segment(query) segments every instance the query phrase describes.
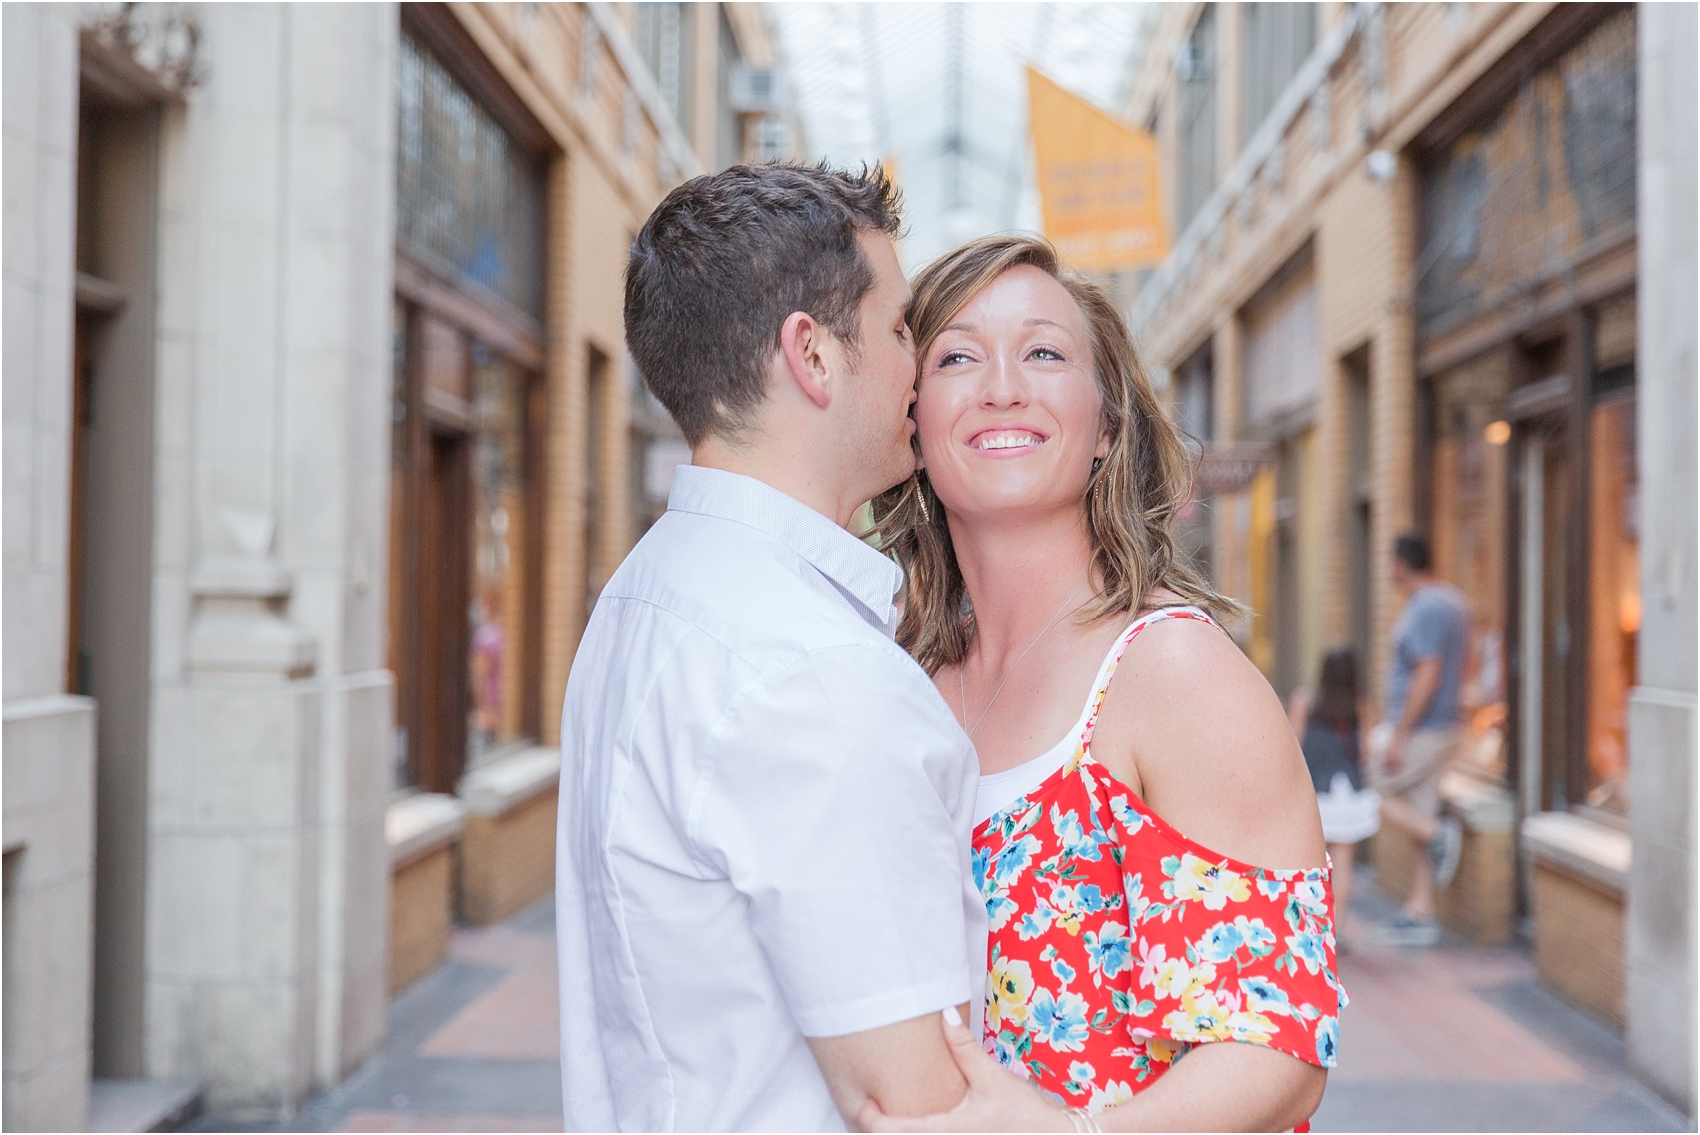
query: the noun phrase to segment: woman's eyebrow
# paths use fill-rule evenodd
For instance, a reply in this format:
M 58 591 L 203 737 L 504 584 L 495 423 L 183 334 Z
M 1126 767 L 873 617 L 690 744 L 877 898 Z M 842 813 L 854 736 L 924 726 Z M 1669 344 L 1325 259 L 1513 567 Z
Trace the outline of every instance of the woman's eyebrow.
M 941 331 L 953 331 L 972 332 L 977 329 L 974 323 L 958 322 L 945 326 Z
M 1070 330 L 1060 323 L 1041 317 L 1030 317 L 1023 321 L 1025 326 L 1047 325 L 1052 326 L 1064 331 Z

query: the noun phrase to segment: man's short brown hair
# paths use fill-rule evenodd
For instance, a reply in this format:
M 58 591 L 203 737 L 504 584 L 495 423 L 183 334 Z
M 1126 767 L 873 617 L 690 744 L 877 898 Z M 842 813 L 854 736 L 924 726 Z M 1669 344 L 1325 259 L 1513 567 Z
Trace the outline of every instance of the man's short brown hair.
M 822 165 L 742 165 L 689 180 L 672 191 L 652 213 L 632 245 L 626 273 L 624 319 L 628 347 L 650 390 L 672 415 L 690 444 L 743 428 L 764 398 L 768 369 L 785 321 L 795 311 L 807 312 L 854 350 L 859 338 L 858 307 L 876 279 L 857 241 L 863 230 L 895 236 L 901 228 L 899 194 L 880 166 L 854 173 Z

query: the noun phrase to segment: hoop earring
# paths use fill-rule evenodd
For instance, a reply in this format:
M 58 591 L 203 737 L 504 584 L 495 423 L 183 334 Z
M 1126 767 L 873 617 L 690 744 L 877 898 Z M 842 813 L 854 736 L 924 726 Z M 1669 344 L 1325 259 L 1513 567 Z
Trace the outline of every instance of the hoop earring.
M 931 526 L 930 510 L 925 500 L 924 490 L 919 480 L 919 469 L 911 476 L 920 510 L 922 514 L 924 524 Z

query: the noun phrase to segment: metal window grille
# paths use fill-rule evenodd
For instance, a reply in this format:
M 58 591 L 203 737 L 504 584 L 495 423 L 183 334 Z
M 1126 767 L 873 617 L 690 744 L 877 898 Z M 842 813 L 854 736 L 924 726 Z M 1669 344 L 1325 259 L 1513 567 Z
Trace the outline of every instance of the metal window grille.
M 1273 108 L 1280 95 L 1315 47 L 1317 11 L 1314 5 L 1302 3 L 1248 3 L 1243 6 L 1242 129 L 1241 143 L 1250 139 Z
M 693 67 L 693 14 L 686 4 L 645 2 L 634 5 L 634 36 L 638 49 L 656 82 L 662 101 L 672 113 L 677 124 L 688 132 L 691 127 Z
M 541 317 L 543 176 L 540 162 L 516 142 L 421 43 L 403 33 L 398 66 L 397 240 L 409 251 L 534 317 Z
M 1450 145 L 1423 175 L 1422 248 L 1416 267 L 1419 318 L 1423 333 L 1433 333 L 1568 269 L 1580 255 L 1632 232 L 1636 213 L 1636 22 L 1633 8 L 1607 18 L 1554 62 L 1531 76 L 1507 102 Z
M 1181 233 L 1216 188 L 1216 61 L 1215 4 L 1206 4 L 1176 62 L 1180 82 L 1179 105 L 1179 150 L 1176 231 Z

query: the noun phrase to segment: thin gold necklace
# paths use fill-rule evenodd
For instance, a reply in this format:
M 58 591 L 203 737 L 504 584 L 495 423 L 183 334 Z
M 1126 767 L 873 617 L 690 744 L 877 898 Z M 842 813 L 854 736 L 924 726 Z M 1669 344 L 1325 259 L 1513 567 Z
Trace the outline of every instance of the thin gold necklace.
M 1085 586 L 1087 581 L 1083 580 L 1067 598 L 1041 630 L 1009 667 L 981 714 L 967 733 L 971 740 L 1014 671 L 1029 652 L 1062 615 L 1072 601 Z M 967 723 L 968 713 L 966 701 L 965 681 L 966 659 L 959 669 L 959 696 L 963 711 L 963 722 Z

